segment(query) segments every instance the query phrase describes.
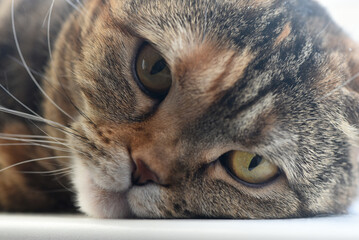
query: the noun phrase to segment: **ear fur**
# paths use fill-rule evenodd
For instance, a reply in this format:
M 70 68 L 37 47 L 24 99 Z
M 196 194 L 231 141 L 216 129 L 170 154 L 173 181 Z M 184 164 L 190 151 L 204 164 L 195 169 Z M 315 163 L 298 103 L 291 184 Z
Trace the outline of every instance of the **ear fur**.
M 347 46 L 347 50 L 349 55 L 348 65 L 350 73 L 351 81 L 342 89 L 343 97 L 344 119 L 346 123 L 342 123 L 340 127 L 343 132 L 349 137 L 355 147 L 359 147 L 359 44 L 355 43 L 350 40 L 350 42 L 346 39 Z

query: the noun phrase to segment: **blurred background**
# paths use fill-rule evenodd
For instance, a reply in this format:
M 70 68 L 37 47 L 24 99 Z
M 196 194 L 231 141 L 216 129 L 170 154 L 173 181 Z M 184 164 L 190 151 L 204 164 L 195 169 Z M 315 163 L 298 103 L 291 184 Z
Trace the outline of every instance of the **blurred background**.
M 348 33 L 359 43 L 359 0 L 316 0 L 319 2 L 325 7 L 326 7 L 329 12 L 339 25 L 343 27 L 346 31 Z

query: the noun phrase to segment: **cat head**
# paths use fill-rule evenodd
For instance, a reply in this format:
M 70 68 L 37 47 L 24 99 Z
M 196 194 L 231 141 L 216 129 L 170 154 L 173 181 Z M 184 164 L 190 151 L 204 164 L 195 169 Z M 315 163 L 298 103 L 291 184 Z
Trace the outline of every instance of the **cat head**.
M 49 79 L 66 86 L 73 104 L 49 87 L 48 91 L 75 119 L 70 121 L 47 102 L 44 106 L 47 117 L 71 125 L 77 132 L 68 138 L 73 148 L 73 180 L 79 206 L 87 214 L 99 217 L 138 217 L 161 218 L 177 217 L 274 218 L 308 216 L 345 211 L 355 194 L 357 177 L 356 138 L 359 108 L 355 74 L 359 72 L 355 46 L 330 19 L 321 7 L 309 0 L 226 1 L 204 0 L 193 1 L 159 0 L 143 1 L 136 0 L 116 1 L 89 0 L 66 23 L 56 45 L 48 71 Z

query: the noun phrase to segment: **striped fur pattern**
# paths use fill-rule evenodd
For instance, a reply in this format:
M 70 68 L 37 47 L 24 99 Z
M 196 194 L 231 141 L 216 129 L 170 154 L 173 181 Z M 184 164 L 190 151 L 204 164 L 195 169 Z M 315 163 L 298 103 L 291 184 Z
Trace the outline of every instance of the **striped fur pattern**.
M 3 88 L 0 94 L 0 140 L 0 209 L 4 211 L 69 211 L 77 207 L 90 216 L 108 218 L 138 217 L 143 218 L 277 218 L 302 217 L 345 212 L 355 196 L 358 178 L 359 84 L 359 48 L 331 19 L 315 1 L 309 0 L 91 0 L 80 1 L 1 0 L 0 6 L 0 82 Z M 145 40 L 163 55 L 172 73 L 172 85 L 166 97 L 160 100 L 147 96 L 136 84 L 133 74 L 133 63 L 139 49 Z M 274 182 L 258 187 L 248 186 L 232 178 L 219 162 L 218 158 L 230 150 L 242 150 L 263 156 L 281 169 L 281 174 Z M 140 159 L 156 176 L 156 181 L 140 185 L 133 184 L 131 177 L 134 167 L 133 159 Z

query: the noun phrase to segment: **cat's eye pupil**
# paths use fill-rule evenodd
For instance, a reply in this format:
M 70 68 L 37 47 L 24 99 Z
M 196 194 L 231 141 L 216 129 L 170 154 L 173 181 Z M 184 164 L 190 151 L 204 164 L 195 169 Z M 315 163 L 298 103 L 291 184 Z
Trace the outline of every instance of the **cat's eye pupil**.
M 150 72 L 151 75 L 154 75 L 164 70 L 167 66 L 167 65 L 164 59 L 162 57 L 162 59 L 156 62 L 152 68 Z
M 250 171 L 251 171 L 257 167 L 259 166 L 262 161 L 262 157 L 258 155 L 256 155 L 251 161 L 249 166 L 248 169 Z
M 273 180 L 280 175 L 280 171 L 278 167 L 267 159 L 259 155 L 254 154 L 249 152 L 239 151 L 231 151 L 226 153 L 219 158 L 221 164 L 234 179 L 242 183 L 249 184 L 253 184 L 250 186 L 256 186 L 271 182 Z
M 149 44 L 145 43 L 139 50 L 135 63 L 135 79 L 138 85 L 142 91 L 151 97 L 155 98 L 162 99 L 167 95 L 172 84 L 172 77 L 170 69 L 167 63 L 161 53 Z

